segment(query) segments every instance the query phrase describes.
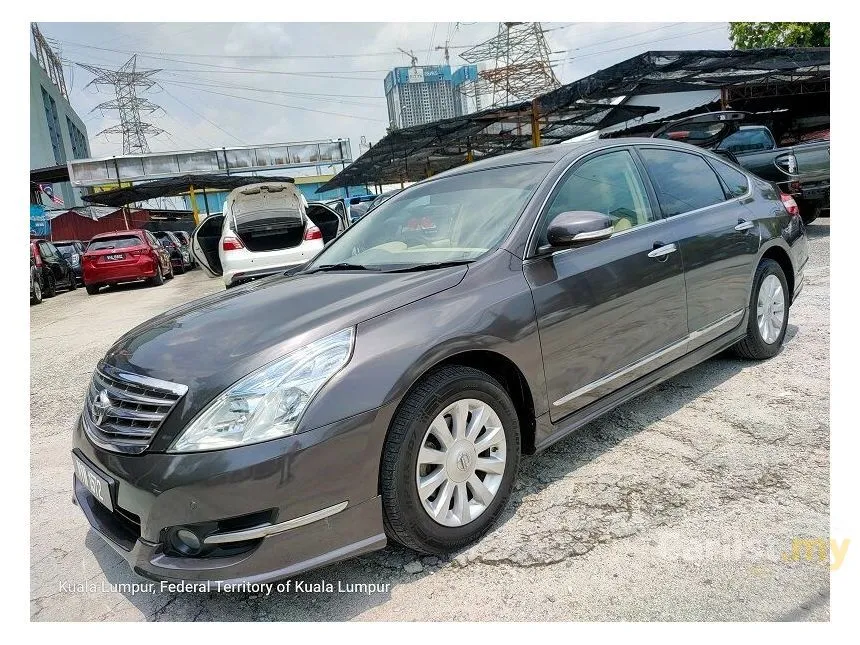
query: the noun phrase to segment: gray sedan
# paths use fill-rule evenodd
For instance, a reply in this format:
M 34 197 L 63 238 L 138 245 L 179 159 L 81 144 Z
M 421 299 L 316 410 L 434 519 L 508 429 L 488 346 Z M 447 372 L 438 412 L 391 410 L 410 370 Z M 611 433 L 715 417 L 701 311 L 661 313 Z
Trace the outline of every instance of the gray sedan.
M 628 139 L 541 148 L 469 164 L 406 188 L 345 231 L 307 265 L 166 312 L 120 338 L 98 365 L 74 432 L 75 498 L 94 529 L 142 575 L 156 579 L 268 581 L 384 547 L 390 539 L 423 553 L 451 552 L 477 539 L 494 524 L 509 496 L 522 454 L 541 450 L 646 389 L 728 348 L 749 359 L 766 359 L 780 352 L 791 305 L 802 288 L 808 245 L 796 205 L 772 185 L 706 151 L 670 141 Z

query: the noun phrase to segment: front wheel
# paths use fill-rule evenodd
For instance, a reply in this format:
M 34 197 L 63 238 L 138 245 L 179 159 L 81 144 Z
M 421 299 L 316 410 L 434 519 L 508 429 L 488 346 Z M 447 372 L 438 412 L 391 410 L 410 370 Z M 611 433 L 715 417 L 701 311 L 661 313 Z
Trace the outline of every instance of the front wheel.
M 422 379 L 402 402 L 393 420 L 384 445 L 381 475 L 381 486 L 385 530 L 391 538 L 419 552 L 441 554 L 464 547 L 488 531 L 504 507 L 509 496 L 518 467 L 521 449 L 520 427 L 516 410 L 507 392 L 491 375 L 476 369 L 462 366 L 449 366 L 434 371 Z
M 99 291 L 99 285 L 95 284 L 85 284 L 85 287 L 87 294 L 92 295 L 96 295 Z
M 75 274 L 71 274 L 69 280 L 69 284 L 68 291 L 72 291 L 76 290 L 77 286 L 76 279 L 74 275 Z
M 735 351 L 744 358 L 760 360 L 770 358 L 778 353 L 782 345 L 787 327 L 789 304 L 789 294 L 786 277 L 781 266 L 773 260 L 765 259 L 759 265 L 755 273 L 749 311 L 746 337 L 734 346 Z

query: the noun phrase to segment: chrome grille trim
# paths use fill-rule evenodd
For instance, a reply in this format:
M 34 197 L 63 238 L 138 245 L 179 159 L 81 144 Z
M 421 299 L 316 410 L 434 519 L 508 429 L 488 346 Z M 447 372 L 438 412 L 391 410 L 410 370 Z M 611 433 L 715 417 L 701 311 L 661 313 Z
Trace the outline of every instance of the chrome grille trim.
M 145 451 L 166 417 L 188 389 L 185 385 L 146 377 L 122 371 L 100 362 L 93 374 L 86 397 L 82 418 L 84 429 L 92 442 L 106 450 L 135 454 Z M 108 406 L 104 404 L 104 396 L 109 402 Z

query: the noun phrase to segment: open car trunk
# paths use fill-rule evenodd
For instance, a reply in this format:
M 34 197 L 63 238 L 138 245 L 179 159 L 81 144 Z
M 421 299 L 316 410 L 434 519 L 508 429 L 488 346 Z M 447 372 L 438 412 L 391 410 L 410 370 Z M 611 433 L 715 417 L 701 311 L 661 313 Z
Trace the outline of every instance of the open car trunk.
M 247 249 L 254 252 L 264 252 L 292 248 L 302 244 L 306 222 L 298 190 L 292 184 L 282 183 L 254 185 L 238 189 L 232 204 L 233 229 Z

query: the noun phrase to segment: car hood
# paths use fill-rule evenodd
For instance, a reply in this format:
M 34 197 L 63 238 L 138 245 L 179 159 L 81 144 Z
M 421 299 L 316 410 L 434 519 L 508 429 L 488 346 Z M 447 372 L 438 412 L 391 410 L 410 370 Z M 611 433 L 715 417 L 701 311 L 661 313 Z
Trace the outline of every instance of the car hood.
M 426 271 L 403 273 L 345 272 L 302 274 L 272 277 L 222 292 L 173 309 L 134 328 L 115 343 L 105 356 L 105 362 L 121 370 L 183 384 L 189 387 L 189 397 L 198 401 L 192 407 L 200 407 L 237 380 L 259 367 L 317 339 L 455 286 L 465 275 L 468 268 L 461 266 Z

